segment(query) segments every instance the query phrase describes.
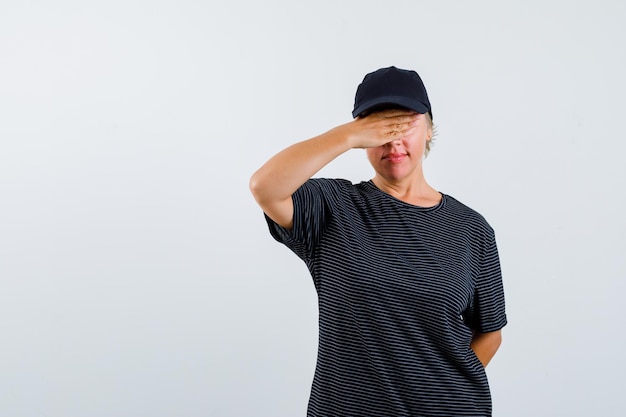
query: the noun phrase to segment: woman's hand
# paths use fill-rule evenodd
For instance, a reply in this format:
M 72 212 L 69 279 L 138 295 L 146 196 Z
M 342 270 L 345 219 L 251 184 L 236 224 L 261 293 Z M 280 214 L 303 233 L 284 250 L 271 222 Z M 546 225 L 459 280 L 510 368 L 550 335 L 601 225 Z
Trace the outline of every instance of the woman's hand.
M 406 110 L 386 110 L 371 114 L 365 117 L 360 117 L 346 124 L 339 127 L 340 128 L 347 129 L 346 133 L 353 148 L 368 148 L 380 146 L 411 134 L 418 123 L 425 121 L 425 115 Z

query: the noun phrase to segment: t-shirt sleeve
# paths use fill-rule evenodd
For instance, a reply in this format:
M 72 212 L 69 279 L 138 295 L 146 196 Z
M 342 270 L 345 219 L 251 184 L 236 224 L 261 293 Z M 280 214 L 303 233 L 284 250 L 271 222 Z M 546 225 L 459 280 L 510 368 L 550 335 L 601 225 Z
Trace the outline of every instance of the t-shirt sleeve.
M 494 234 L 492 230 L 485 242 L 485 246 L 479 270 L 475 280 L 475 285 L 472 305 L 465 314 L 465 322 L 473 329 L 480 332 L 487 332 L 496 331 L 504 327 L 507 323 L 507 319 L 505 311 L 505 301 L 501 270 L 498 251 Z
M 277 224 L 266 215 L 265 217 L 271 234 L 275 240 L 284 244 L 306 262 L 312 258 L 315 248 L 323 233 L 331 212 L 333 189 L 331 181 L 319 179 L 311 179 L 301 186 L 292 196 L 294 210 L 293 225 L 292 229 L 286 229 Z

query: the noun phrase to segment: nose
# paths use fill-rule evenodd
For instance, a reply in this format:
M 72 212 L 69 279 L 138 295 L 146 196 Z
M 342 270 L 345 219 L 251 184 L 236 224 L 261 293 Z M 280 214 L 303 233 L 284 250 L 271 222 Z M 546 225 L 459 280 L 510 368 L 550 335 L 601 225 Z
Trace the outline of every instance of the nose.
M 391 141 L 386 143 L 385 145 L 386 147 L 390 147 L 397 146 L 401 144 L 401 139 L 403 138 L 396 138 Z

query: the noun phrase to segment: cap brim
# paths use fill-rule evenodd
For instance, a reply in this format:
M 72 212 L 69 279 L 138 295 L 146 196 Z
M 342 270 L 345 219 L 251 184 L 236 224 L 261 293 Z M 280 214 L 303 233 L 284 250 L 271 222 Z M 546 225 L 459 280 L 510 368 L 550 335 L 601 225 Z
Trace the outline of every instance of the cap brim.
M 386 96 L 384 97 L 379 97 L 373 100 L 367 101 L 354 108 L 352 115 L 355 118 L 368 110 L 381 105 L 395 105 L 424 114 L 429 112 L 427 105 L 417 100 L 410 99 L 406 97 L 396 96 Z

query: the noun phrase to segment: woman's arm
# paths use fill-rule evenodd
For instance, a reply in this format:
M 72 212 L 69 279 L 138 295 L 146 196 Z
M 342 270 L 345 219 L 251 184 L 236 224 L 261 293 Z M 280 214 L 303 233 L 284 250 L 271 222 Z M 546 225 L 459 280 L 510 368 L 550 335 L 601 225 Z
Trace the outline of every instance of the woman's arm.
M 293 203 L 291 196 L 297 189 L 316 173 L 339 155 L 353 148 L 362 148 L 379 146 L 412 133 L 418 117 L 415 113 L 404 111 L 393 110 L 370 115 L 364 118 L 359 118 L 335 128 L 317 137 L 294 144 L 275 155 L 253 174 L 250 180 L 250 189 L 257 202 L 266 214 L 279 225 L 288 228 L 292 228 L 293 216 Z
M 486 367 L 497 351 L 502 341 L 501 330 L 484 333 L 474 333 L 470 346 L 484 367 Z
M 271 158 L 253 174 L 250 180 L 250 190 L 259 205 L 267 215 L 280 225 L 287 228 L 292 228 L 293 206 L 291 196 L 297 189 L 322 168 L 338 156 L 351 148 L 342 127 L 338 127 L 317 137 L 294 144 L 283 150 Z

